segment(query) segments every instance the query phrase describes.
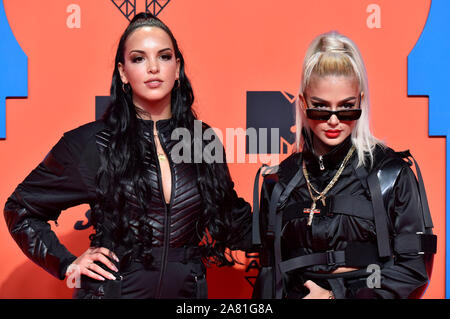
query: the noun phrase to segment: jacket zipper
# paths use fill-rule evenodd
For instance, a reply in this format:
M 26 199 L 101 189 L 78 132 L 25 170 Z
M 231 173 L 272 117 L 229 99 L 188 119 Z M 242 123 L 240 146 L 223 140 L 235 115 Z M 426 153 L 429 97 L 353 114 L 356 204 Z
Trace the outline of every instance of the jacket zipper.
M 158 172 L 158 181 L 163 203 L 165 212 L 164 225 L 164 235 L 163 250 L 161 262 L 161 266 L 159 279 L 157 287 L 156 295 L 156 299 L 160 299 L 161 297 L 162 288 L 164 275 L 166 270 L 168 250 L 169 246 L 170 234 L 169 230 L 170 226 L 170 218 L 164 194 L 162 183 L 162 175 L 161 168 L 159 162 L 158 156 L 156 155 L 156 161 Z M 169 162 L 169 166 L 171 173 L 171 195 L 169 203 L 169 209 L 171 208 L 173 199 L 174 178 L 173 173 L 172 166 L 170 160 L 170 156 L 164 146 L 160 137 L 159 130 L 156 137 L 159 139 L 161 146 L 165 153 Z M 155 141 L 155 136 L 152 130 L 154 152 L 157 154 L 157 151 Z M 156 122 L 154 124 L 156 127 Z
M 321 156 L 319 156 L 319 162 L 320 170 L 324 170 L 325 169 L 323 161 L 323 157 Z

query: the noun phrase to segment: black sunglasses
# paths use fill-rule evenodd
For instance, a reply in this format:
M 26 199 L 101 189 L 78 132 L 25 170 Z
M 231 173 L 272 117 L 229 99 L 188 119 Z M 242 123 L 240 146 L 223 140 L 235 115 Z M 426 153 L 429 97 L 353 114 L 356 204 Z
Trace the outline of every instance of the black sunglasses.
M 360 118 L 362 111 L 360 108 L 361 100 L 361 93 L 359 96 L 359 104 L 357 109 L 342 110 L 336 111 L 325 110 L 321 109 L 307 107 L 306 112 L 307 118 L 314 120 L 321 120 L 325 121 L 329 120 L 332 115 L 336 115 L 340 121 L 352 121 L 357 120 Z
M 361 114 L 361 109 L 346 110 L 334 111 L 323 110 L 313 109 L 308 108 L 307 110 L 306 108 L 306 114 L 309 119 L 314 120 L 321 120 L 325 121 L 329 120 L 332 115 L 336 115 L 339 120 L 342 121 L 352 121 L 357 120 L 360 118 Z

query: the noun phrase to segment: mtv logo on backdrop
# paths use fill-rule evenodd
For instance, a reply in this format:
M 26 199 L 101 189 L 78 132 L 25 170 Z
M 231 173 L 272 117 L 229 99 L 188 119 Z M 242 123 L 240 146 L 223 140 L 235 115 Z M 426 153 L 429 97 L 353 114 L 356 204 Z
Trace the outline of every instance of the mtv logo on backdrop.
M 255 148 L 251 149 L 247 135 L 246 154 L 258 153 L 273 154 L 287 154 L 291 145 L 295 142 L 294 126 L 295 122 L 294 109 L 295 97 L 287 93 L 278 91 L 247 91 L 247 131 L 256 129 L 258 138 L 264 136 L 267 140 L 258 142 Z M 275 145 L 272 141 L 273 138 L 280 139 L 277 150 L 271 147 L 265 149 L 261 149 L 261 145 Z M 273 132 L 277 132 L 278 136 L 272 136 Z M 265 134 L 259 134 L 264 130 Z

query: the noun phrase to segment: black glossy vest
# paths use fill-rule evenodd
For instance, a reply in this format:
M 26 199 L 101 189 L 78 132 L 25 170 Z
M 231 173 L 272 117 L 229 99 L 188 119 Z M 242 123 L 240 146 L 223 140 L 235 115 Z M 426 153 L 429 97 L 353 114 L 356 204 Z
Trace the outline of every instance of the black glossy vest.
M 172 159 L 171 152 L 175 144 L 179 142 L 178 140 L 172 140 L 171 135 L 175 125 L 173 119 L 159 120 L 156 123 L 159 139 L 170 163 L 172 183 L 170 204 L 166 205 L 162 188 L 161 173 L 154 141 L 153 127 L 154 121 L 143 121 L 144 133 L 148 146 L 143 165 L 145 165 L 151 191 L 151 196 L 148 214 L 150 215 L 153 233 L 152 244 L 155 247 L 168 245 L 170 247 L 182 247 L 188 245 L 198 245 L 199 241 L 196 232 L 197 227 L 196 223 L 203 210 L 203 204 L 197 181 L 197 172 L 196 165 L 191 163 L 175 163 Z M 98 133 L 96 137 L 100 151 L 104 150 L 109 145 L 110 133 L 105 129 Z M 135 196 L 131 195 L 131 199 L 129 204 L 133 205 L 132 200 Z

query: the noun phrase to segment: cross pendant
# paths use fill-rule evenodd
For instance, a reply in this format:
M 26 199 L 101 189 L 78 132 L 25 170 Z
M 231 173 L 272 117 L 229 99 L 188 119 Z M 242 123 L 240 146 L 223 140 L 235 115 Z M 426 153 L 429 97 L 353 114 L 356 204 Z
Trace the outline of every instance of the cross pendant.
M 312 221 L 313 221 L 314 214 L 316 214 L 320 213 L 320 209 L 316 209 L 315 206 L 316 206 L 314 202 L 311 208 L 305 208 L 303 211 L 304 213 L 308 213 L 309 215 L 307 225 L 310 226 L 312 225 Z

